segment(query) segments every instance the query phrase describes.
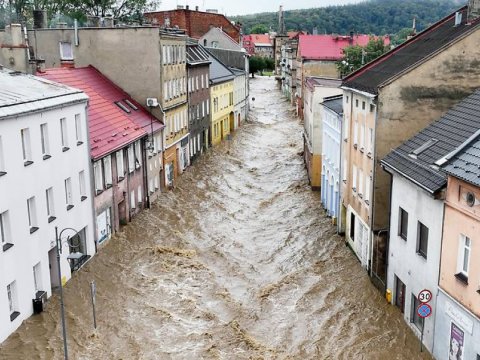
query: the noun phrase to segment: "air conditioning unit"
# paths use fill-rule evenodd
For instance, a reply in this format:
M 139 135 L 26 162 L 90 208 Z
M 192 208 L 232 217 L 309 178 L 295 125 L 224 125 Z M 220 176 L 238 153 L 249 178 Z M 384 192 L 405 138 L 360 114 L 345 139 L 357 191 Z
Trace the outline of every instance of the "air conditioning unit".
M 32 300 L 33 306 L 33 310 L 34 314 L 39 314 L 44 311 L 45 307 L 45 304 L 47 300 L 47 293 L 44 291 L 38 291 L 36 294 L 36 298 Z
M 146 102 L 148 107 L 157 107 L 159 104 L 157 98 L 147 98 Z

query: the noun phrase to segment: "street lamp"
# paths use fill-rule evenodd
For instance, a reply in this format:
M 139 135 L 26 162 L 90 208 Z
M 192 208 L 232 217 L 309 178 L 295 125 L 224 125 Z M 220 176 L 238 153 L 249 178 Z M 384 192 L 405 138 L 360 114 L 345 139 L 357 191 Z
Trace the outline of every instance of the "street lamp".
M 66 333 L 65 311 L 64 307 L 63 288 L 61 270 L 60 256 L 62 252 L 62 246 L 67 244 L 70 250 L 71 248 L 74 252 L 68 255 L 67 259 L 77 260 L 83 256 L 78 250 L 80 246 L 80 235 L 75 229 L 71 228 L 65 228 L 58 233 L 58 227 L 55 227 L 56 245 L 56 253 L 58 273 L 58 277 L 60 288 L 60 301 L 61 309 L 62 329 L 64 348 L 64 359 L 68 360 L 68 353 Z M 68 236 L 66 242 L 62 244 L 61 235 L 62 237 L 63 232 L 68 230 L 75 233 L 73 237 Z M 75 243 L 73 240 L 76 236 L 78 243 Z

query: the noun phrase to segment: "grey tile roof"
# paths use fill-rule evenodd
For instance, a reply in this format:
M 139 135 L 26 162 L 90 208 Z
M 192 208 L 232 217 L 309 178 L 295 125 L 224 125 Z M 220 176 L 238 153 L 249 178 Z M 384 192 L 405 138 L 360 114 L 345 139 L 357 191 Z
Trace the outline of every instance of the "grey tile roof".
M 443 166 L 446 173 L 470 183 L 476 186 L 480 186 L 480 136 L 477 136 L 474 140 L 469 142 L 466 146 L 447 163 Z
M 477 31 L 480 27 L 480 23 L 479 19 L 474 20 L 471 25 L 466 23 L 467 15 L 467 8 L 466 6 L 459 10 L 462 14 L 462 23 L 458 26 L 454 26 L 455 22 L 455 13 L 451 14 L 404 43 L 368 64 L 344 78 L 343 86 L 374 94 L 378 94 L 378 89 L 388 81 L 409 68 L 414 67 L 432 56 L 439 50 L 447 45 L 455 42 L 461 38 L 467 33 Z
M 197 44 L 187 44 L 187 64 L 191 66 L 196 65 L 206 64 L 210 64 L 211 61 L 209 59 L 209 53 L 201 46 Z
M 203 48 L 209 55 L 209 60 L 211 61 L 210 70 L 209 74 L 210 80 L 214 85 L 220 83 L 228 81 L 233 80 L 235 76 L 232 71 L 210 52 L 207 49 Z
M 446 174 L 443 169 L 438 167 L 435 163 L 444 158 L 455 150 L 480 129 L 480 89 L 479 89 L 451 109 L 441 118 L 424 129 L 395 149 L 390 152 L 381 162 L 385 166 L 404 176 L 429 192 L 434 193 L 442 189 L 446 184 Z M 437 139 L 435 143 L 423 151 L 415 157 L 411 153 L 432 139 Z
M 343 97 L 344 96 L 340 95 L 339 96 L 335 96 L 324 98 L 324 100 L 322 104 L 326 107 L 338 114 L 341 115 L 343 114 Z

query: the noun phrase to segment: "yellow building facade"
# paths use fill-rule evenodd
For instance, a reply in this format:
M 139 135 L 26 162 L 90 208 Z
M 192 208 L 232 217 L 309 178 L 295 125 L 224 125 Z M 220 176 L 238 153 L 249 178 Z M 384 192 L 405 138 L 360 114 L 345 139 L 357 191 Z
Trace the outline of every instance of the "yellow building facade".
M 234 121 L 233 117 L 234 113 L 233 95 L 234 91 L 234 81 L 231 80 L 214 85 L 210 87 L 211 95 L 211 124 L 210 128 L 211 138 L 211 143 L 213 146 L 217 145 L 230 134 L 230 123 Z

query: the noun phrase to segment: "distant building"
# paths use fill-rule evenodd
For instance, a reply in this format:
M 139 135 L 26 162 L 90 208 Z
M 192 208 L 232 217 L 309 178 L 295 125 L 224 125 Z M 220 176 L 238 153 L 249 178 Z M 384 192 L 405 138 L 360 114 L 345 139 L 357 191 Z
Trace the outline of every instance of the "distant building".
M 240 127 L 245 120 L 247 116 L 248 112 L 248 99 L 247 94 L 248 74 L 243 70 L 238 69 L 230 67 L 228 68 L 233 72 L 235 76 L 234 83 L 234 95 L 233 93 L 234 111 L 233 122 L 231 122 L 230 127 L 231 131 L 235 130 Z
M 63 285 L 95 252 L 93 201 L 87 120 L 87 108 L 88 98 L 82 91 L 32 76 L 24 75 L 0 68 L 0 306 L 0 344 L 34 312 L 32 300 L 42 300 L 51 296 L 53 288 L 60 286 L 57 263 L 56 232 L 68 228 L 75 229 L 63 231 L 60 262 Z M 67 237 L 72 237 L 72 247 L 68 246 Z
M 323 128 L 322 107 L 321 105 L 325 98 L 343 93 L 340 88 L 341 80 L 315 77 L 308 77 L 306 81 L 305 108 L 304 134 L 304 159 L 308 174 L 310 186 L 315 190 L 320 190 L 321 184 L 322 162 L 322 142 Z
M 296 89 L 296 99 L 298 116 L 303 120 L 303 109 L 304 107 L 303 94 L 305 87 L 305 79 L 309 76 L 315 76 L 333 78 L 340 78 L 340 74 L 335 63 L 343 58 L 343 49 L 349 46 L 357 45 L 366 46 L 370 39 L 370 35 L 360 35 L 352 33 L 350 36 L 328 35 L 306 35 L 300 34 L 298 37 L 298 48 L 296 56 L 296 61 L 292 64 L 296 71 L 296 82 L 298 85 Z M 386 45 L 390 43 L 388 37 L 384 39 Z
M 121 225 L 127 223 L 144 208 L 148 206 L 149 195 L 159 188 L 160 169 L 162 167 L 160 146 L 152 144 L 152 152 L 148 147 L 149 134 L 151 139 L 152 129 L 154 134 L 165 127 L 158 120 L 152 121 L 152 116 L 137 102 L 113 83 L 92 66 L 83 68 L 47 69 L 41 76 L 70 86 L 74 86 L 84 91 L 90 98 L 88 110 L 88 129 L 89 133 L 91 157 L 93 165 L 94 191 L 95 196 L 94 200 L 96 219 L 97 242 L 101 243 L 110 238 L 111 234 L 119 230 Z M 152 166 L 152 172 L 147 175 L 146 170 Z M 146 157 L 151 157 L 148 165 Z M 155 159 L 151 158 L 155 152 Z
M 390 151 L 436 120 L 463 98 L 474 92 L 480 85 L 480 73 L 469 70 L 476 68 L 476 60 L 480 55 L 480 48 L 474 44 L 480 43 L 480 21 L 467 19 L 467 6 L 459 10 L 459 15 L 451 14 L 399 46 L 346 77 L 343 82 L 344 96 L 344 115 L 345 119 L 343 148 L 344 174 L 342 194 L 342 217 L 346 219 L 346 239 L 359 258 L 363 266 L 368 269 L 375 284 L 383 291 L 387 283 L 387 255 L 389 233 L 390 177 L 380 168 L 380 162 Z
M 211 61 L 210 70 L 210 98 L 211 120 L 210 131 L 211 137 L 210 141 L 212 145 L 218 145 L 220 142 L 228 137 L 230 133 L 230 129 L 234 119 L 234 83 L 235 75 L 230 69 L 209 52 L 209 60 Z
M 322 152 L 321 197 L 322 203 L 327 212 L 328 216 L 332 217 L 335 223 L 339 217 L 340 195 L 341 146 L 342 123 L 343 113 L 343 105 L 342 94 L 334 96 L 323 98 L 321 113 L 322 129 Z
M 190 143 L 190 157 L 192 161 L 198 157 L 208 146 L 209 140 L 210 117 L 211 117 L 210 101 L 209 68 L 211 63 L 209 55 L 203 47 L 197 44 L 187 44 L 187 51 L 188 92 L 189 123 Z
M 270 58 L 274 59 L 274 52 L 273 43 L 270 35 L 266 34 L 252 34 L 250 35 L 244 35 L 242 39 L 242 43 L 248 54 L 253 56 L 258 56 Z
M 199 39 L 203 36 L 208 33 L 211 27 L 220 28 L 231 38 L 240 44 L 241 36 L 241 25 L 235 25 L 226 17 L 222 14 L 212 11 L 200 12 L 197 6 L 193 11 L 188 6 L 173 10 L 165 11 L 149 12 L 144 14 L 144 17 L 154 25 L 163 27 L 172 28 L 177 27 L 186 31 L 187 35 L 195 39 Z
M 242 48 L 238 42 L 232 38 L 220 28 L 212 27 L 208 32 L 201 36 L 198 40 L 199 44 L 209 48 L 218 48 L 228 50 L 240 51 Z

